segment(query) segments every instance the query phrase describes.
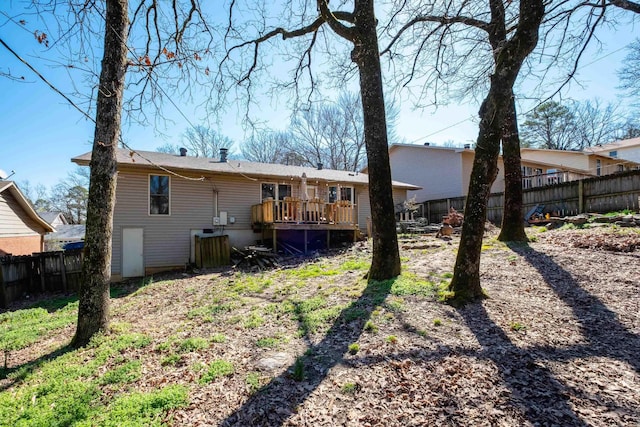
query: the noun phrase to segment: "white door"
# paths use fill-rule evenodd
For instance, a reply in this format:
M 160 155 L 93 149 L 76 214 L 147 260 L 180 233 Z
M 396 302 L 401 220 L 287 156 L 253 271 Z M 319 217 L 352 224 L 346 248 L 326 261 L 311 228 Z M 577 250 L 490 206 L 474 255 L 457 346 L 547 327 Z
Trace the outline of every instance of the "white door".
M 143 247 L 143 228 L 123 228 L 122 233 L 123 240 L 122 241 L 123 248 L 122 253 L 122 277 L 137 277 L 144 276 Z

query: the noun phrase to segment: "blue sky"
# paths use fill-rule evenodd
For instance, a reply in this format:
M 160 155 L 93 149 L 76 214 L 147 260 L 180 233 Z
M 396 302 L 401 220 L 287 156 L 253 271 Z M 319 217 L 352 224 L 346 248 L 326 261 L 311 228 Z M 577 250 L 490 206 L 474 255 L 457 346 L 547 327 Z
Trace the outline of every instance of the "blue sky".
M 15 171 L 11 179 L 20 182 L 27 180 L 33 185 L 41 183 L 50 188 L 74 168 L 70 158 L 90 150 L 93 133 L 93 124 L 83 116 L 10 54 L 4 47 L 0 46 L 0 71 L 25 76 L 25 82 L 17 82 L 0 76 L 0 127 L 0 168 L 8 173 Z M 422 143 L 427 141 L 440 144 L 451 140 L 460 144 L 473 142 L 477 135 L 477 125 L 471 120 L 456 124 L 477 114 L 478 105 L 472 103 L 454 104 L 434 110 L 414 111 L 409 103 L 400 104 L 400 114 L 397 124 L 397 134 L 408 142 Z M 582 64 L 593 63 L 580 69 L 578 77 L 583 86 L 573 84 L 563 92 L 563 96 L 580 100 L 598 98 L 605 102 L 614 102 L 620 98 L 616 70 L 627 52 L 619 49 L 633 40 L 633 31 L 619 31 L 615 33 L 602 33 L 601 37 L 605 45 L 602 52 L 590 51 Z M 31 63 L 55 85 L 64 91 L 71 91 L 70 78 L 64 70 L 50 67 L 36 56 L 39 46 L 32 35 L 0 16 L 0 38 Z M 176 123 L 162 130 L 165 136 L 158 136 L 153 127 L 123 126 L 123 137 L 131 147 L 142 150 L 152 150 L 168 142 L 177 144 L 189 124 L 171 105 L 167 105 L 162 114 Z M 262 115 L 272 128 L 283 129 L 288 121 L 289 111 L 273 105 L 271 99 L 264 99 Z M 231 107 L 218 130 L 239 143 L 244 137 L 240 114 Z M 191 119 L 192 124 L 200 124 L 196 108 L 186 103 L 178 103 L 179 108 Z M 534 104 L 520 105 L 521 112 Z

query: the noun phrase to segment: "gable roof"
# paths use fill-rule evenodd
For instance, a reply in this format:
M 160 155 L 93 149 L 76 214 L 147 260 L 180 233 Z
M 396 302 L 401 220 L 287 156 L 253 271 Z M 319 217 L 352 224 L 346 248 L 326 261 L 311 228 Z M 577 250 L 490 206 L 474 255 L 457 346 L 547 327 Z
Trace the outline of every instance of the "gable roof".
M 0 193 L 8 192 L 11 193 L 21 207 L 30 218 L 31 218 L 47 232 L 56 232 L 55 228 L 37 214 L 37 213 L 33 208 L 31 204 L 22 193 L 13 181 L 0 181 Z
M 118 148 L 116 153 L 118 166 L 143 168 L 156 171 L 161 174 L 162 168 L 167 169 L 171 172 L 180 171 L 186 171 L 197 173 L 238 175 L 259 178 L 282 178 L 301 177 L 304 172 L 308 179 L 368 185 L 368 175 L 363 173 L 325 169 L 321 169 L 305 166 L 294 166 L 233 160 L 222 162 L 216 159 L 204 157 L 183 156 L 156 152 L 124 149 Z M 73 158 L 72 162 L 85 166 L 89 165 L 91 157 L 91 151 Z M 392 185 L 397 188 L 413 190 L 421 187 L 406 183 L 393 181 Z
M 66 219 L 62 213 L 60 212 L 38 212 L 39 216 L 49 223 L 50 224 L 52 224 L 56 219 L 60 218 L 62 224 L 66 224 L 68 223 Z

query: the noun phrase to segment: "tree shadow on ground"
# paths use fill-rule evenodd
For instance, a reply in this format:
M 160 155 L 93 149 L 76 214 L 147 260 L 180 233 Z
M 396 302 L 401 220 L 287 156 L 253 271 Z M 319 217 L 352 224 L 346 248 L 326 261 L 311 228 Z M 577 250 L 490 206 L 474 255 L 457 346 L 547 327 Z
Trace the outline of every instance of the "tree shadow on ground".
M 457 309 L 459 313 L 482 347 L 482 351 L 477 356 L 491 361 L 496 367 L 503 382 L 511 391 L 510 399 L 514 407 L 522 411 L 523 415 L 534 425 L 557 425 L 586 426 L 587 424 L 579 418 L 572 408 L 568 398 L 569 394 L 567 387 L 557 380 L 549 370 L 542 363 L 532 356 L 530 350 L 521 348 L 513 344 L 505 332 L 492 321 L 482 303 L 477 303 Z
M 278 426 L 284 423 L 322 382 L 328 374 L 330 369 L 343 362 L 345 353 L 349 352 L 349 344 L 356 342 L 363 332 L 363 328 L 375 307 L 383 303 L 395 280 L 380 282 L 370 282 L 360 297 L 342 310 L 322 340 L 315 345 L 311 344 L 305 354 L 280 375 L 272 380 L 257 392 L 223 421 L 221 426 Z M 305 329 L 304 320 L 299 315 L 299 319 L 303 332 Z
M 548 285 L 560 299 L 569 307 L 580 324 L 582 333 L 588 344 L 573 347 L 563 351 L 552 350 L 548 356 L 556 360 L 563 360 L 577 357 L 594 356 L 608 357 L 628 364 L 640 375 L 640 336 L 631 332 L 623 325 L 619 321 L 615 312 L 610 309 L 599 299 L 581 287 L 574 277 L 561 266 L 551 257 L 535 250 L 528 245 L 516 244 L 509 244 L 510 249 L 521 256 L 538 271 Z
M 0 393 L 22 382 L 27 378 L 44 363 L 51 361 L 65 354 L 77 350 L 72 345 L 67 344 L 47 354 L 41 356 L 34 360 L 9 368 L 0 367 L 0 380 L 8 379 L 5 384 L 0 385 Z

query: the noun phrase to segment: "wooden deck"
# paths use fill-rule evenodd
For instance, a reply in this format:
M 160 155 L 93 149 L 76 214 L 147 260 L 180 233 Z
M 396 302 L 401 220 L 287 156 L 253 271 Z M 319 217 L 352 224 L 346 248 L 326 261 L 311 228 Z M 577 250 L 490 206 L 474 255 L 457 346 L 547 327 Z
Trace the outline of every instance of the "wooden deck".
M 317 199 L 305 201 L 288 197 L 283 200 L 266 199 L 263 203 L 252 206 L 252 224 L 268 228 L 287 229 L 314 229 L 318 230 L 331 229 L 339 229 L 346 230 L 356 228 L 358 224 L 356 206 L 347 201 L 339 201 L 331 203 Z
M 304 201 L 299 199 L 287 197 L 283 200 L 266 199 L 263 203 L 252 206 L 252 223 L 255 231 L 261 231 L 264 239 L 269 232 L 273 243 L 273 250 L 277 252 L 278 231 L 293 231 L 298 230 L 304 232 L 304 247 L 300 249 L 307 253 L 307 231 L 326 231 L 326 244 L 329 248 L 331 244 L 331 231 L 337 231 L 341 230 L 353 232 L 353 240 L 356 241 L 358 225 L 356 205 L 346 201 L 339 201 L 332 203 L 317 199 Z

